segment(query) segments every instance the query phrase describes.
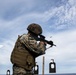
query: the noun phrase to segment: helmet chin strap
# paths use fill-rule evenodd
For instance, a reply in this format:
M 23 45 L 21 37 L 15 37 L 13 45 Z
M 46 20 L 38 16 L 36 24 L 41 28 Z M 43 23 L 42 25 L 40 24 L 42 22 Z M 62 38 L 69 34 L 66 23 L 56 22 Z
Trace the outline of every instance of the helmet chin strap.
M 38 35 L 29 30 L 29 32 L 27 32 L 34 36 L 37 36 L 38 38 Z

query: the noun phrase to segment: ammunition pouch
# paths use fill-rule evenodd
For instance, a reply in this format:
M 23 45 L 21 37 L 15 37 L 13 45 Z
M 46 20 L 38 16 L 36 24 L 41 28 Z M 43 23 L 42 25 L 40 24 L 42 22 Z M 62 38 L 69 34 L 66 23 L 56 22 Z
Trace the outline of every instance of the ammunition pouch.
M 23 68 L 27 70 L 32 70 L 33 67 L 35 63 L 35 59 L 29 52 L 22 44 L 19 39 L 20 38 L 18 38 L 14 48 L 11 55 L 11 61 L 12 63 L 17 65 L 18 66 Z

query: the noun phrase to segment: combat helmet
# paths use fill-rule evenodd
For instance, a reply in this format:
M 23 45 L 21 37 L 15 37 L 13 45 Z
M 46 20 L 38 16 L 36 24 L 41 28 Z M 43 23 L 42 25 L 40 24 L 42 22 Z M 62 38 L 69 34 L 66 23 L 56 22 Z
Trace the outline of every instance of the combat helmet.
M 42 29 L 40 25 L 35 23 L 30 24 L 27 28 L 27 30 L 37 35 L 40 35 L 42 33 Z

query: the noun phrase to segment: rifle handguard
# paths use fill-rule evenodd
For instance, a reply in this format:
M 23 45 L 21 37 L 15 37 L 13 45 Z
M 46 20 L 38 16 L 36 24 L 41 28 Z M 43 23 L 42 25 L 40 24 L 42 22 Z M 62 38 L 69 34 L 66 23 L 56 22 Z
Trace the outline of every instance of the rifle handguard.
M 41 37 L 37 39 L 40 41 L 43 41 L 50 45 L 52 46 L 50 47 L 55 46 L 57 46 L 52 42 L 54 41 L 51 41 L 45 40 L 45 36 L 41 35 L 38 35 Z

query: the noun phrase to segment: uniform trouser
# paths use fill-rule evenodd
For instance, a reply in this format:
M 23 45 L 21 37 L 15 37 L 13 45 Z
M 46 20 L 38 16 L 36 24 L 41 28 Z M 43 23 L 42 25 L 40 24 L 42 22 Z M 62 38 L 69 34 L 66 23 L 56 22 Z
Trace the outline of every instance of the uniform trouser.
M 34 75 L 32 71 L 27 71 L 23 68 L 19 67 L 15 65 L 13 65 L 13 75 Z

